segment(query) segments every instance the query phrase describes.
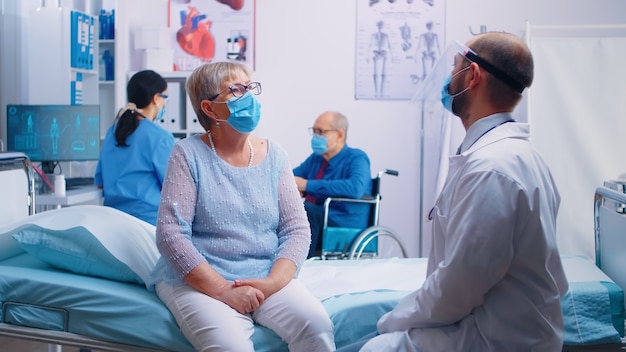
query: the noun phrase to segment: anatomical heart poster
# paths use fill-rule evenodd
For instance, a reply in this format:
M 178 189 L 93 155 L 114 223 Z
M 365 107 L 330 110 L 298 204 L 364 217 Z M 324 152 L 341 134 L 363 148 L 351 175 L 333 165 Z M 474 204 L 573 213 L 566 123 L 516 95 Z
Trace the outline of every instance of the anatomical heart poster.
M 254 68 L 255 0 L 169 0 L 169 25 L 174 42 L 174 66 L 176 71 L 190 71 L 204 63 L 229 60 L 242 62 Z

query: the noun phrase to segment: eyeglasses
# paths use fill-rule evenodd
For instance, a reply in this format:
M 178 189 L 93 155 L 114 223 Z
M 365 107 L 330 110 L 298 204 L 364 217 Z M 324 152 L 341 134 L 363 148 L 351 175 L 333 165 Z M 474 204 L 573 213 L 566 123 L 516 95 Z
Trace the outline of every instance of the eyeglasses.
M 224 91 L 229 90 L 232 95 L 236 98 L 240 98 L 244 96 L 250 90 L 253 94 L 257 95 L 261 94 L 261 84 L 258 82 L 252 82 L 247 85 L 236 83 L 221 91 L 215 95 L 209 98 L 208 100 L 212 101 L 216 99 L 219 95 L 223 93 Z
M 164 94 L 158 93 L 158 96 L 166 100 L 168 99 L 168 95 Z
M 308 130 L 311 135 L 315 134 L 318 135 L 323 135 L 331 131 L 339 131 L 336 129 L 323 129 L 319 128 L 309 127 Z

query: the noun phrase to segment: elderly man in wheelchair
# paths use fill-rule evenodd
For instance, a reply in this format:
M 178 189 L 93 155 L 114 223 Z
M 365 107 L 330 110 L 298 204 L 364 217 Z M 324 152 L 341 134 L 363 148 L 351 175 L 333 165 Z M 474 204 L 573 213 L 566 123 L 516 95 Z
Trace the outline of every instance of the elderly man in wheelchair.
M 379 184 L 380 174 L 372 181 L 369 156 L 363 151 L 346 145 L 348 126 L 348 120 L 342 113 L 328 111 L 321 114 L 310 129 L 313 153 L 301 164 L 293 170 L 298 188 L 305 198 L 305 207 L 311 228 L 312 238 L 309 257 L 334 258 L 346 258 L 356 238 L 368 226 L 377 225 L 378 220 L 379 192 Z M 372 242 L 364 252 L 376 253 L 376 240 Z M 398 175 L 394 170 L 386 170 L 384 173 Z

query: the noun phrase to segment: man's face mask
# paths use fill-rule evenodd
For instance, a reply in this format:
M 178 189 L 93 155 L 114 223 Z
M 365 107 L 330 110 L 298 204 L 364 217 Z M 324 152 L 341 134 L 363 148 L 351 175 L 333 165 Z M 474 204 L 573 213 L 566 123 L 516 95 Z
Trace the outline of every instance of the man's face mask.
M 452 106 L 454 97 L 456 97 L 467 91 L 469 87 L 466 88 L 457 93 L 451 95 L 448 91 L 452 78 L 461 73 L 469 69 L 471 66 L 467 66 L 453 75 L 449 75 L 445 81 L 442 87 L 441 94 L 441 102 L 445 109 L 456 115 L 454 111 Z
M 311 146 L 315 155 L 320 155 L 324 153 L 328 150 L 327 146 L 328 138 L 325 136 L 320 135 L 316 134 L 313 134 L 312 137 L 311 142 Z

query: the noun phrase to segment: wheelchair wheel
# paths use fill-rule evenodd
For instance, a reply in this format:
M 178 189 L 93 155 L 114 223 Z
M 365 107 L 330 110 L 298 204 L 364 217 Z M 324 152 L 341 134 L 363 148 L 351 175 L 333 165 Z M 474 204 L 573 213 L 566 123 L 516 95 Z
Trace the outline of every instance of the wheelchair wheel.
M 407 256 L 406 251 L 397 233 L 393 230 L 387 227 L 381 226 L 372 226 L 361 232 L 354 242 L 350 249 L 347 259 L 360 259 L 365 256 L 372 257 L 371 253 L 364 251 L 369 243 L 376 239 L 378 240 L 378 253 L 375 254 L 376 257 L 384 258 L 393 257 L 399 257 L 406 258 Z

